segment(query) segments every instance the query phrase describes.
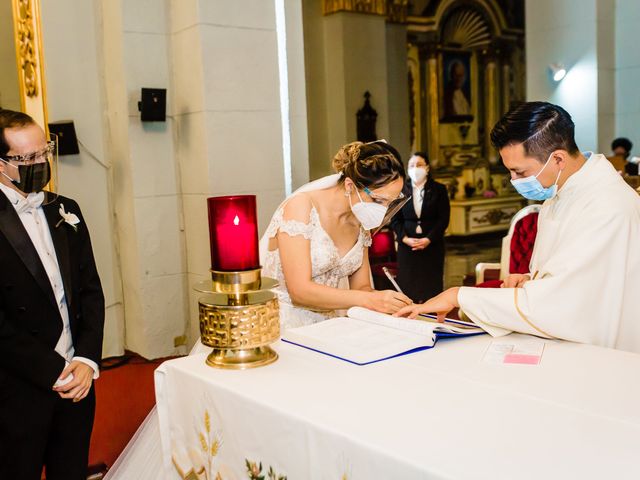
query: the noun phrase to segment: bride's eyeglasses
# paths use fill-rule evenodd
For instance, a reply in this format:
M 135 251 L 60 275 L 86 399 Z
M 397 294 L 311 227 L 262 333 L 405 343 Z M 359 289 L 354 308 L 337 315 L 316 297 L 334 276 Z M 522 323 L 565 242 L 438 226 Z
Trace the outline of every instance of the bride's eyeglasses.
M 370 233 L 373 235 L 389 223 L 389 222 L 402 207 L 411 199 L 411 195 L 407 196 L 406 197 L 402 191 L 395 199 L 390 199 L 386 196 L 374 193 L 365 186 L 363 190 L 374 202 L 387 207 L 387 211 L 381 225 Z

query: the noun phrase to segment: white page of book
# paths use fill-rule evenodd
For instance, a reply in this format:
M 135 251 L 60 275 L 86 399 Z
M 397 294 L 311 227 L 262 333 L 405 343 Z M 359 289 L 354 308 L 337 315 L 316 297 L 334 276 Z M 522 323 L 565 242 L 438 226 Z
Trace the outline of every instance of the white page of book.
M 436 319 L 420 316 L 416 319 L 401 318 L 359 307 L 353 307 L 348 310 L 348 316 L 354 318 L 398 329 L 416 333 L 423 335 L 429 335 L 433 332 L 460 333 L 481 333 L 483 330 L 476 326 L 465 322 L 453 323 L 438 323 Z
M 285 331 L 282 336 L 284 340 L 358 363 L 366 363 L 397 355 L 417 348 L 433 346 L 435 339 L 433 333 L 429 330 L 427 334 L 421 334 L 348 317 L 338 317 L 307 326 L 290 329 Z

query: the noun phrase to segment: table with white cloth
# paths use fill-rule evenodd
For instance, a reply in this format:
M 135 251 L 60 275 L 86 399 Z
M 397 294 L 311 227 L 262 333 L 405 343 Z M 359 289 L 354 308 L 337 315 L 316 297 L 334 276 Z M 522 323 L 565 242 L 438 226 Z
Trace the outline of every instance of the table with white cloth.
M 280 357 L 273 365 L 241 371 L 219 370 L 205 365 L 205 355 L 195 355 L 165 362 L 155 371 L 156 393 L 166 478 L 249 479 L 376 479 L 489 478 L 493 479 L 590 478 L 640 478 L 640 355 L 574 343 L 537 339 L 545 344 L 540 365 L 491 364 L 485 361 L 487 349 L 496 339 L 484 335 L 438 342 L 435 348 L 365 366 L 358 366 L 283 342 L 273 345 Z M 534 338 L 513 334 L 507 338 L 518 344 Z

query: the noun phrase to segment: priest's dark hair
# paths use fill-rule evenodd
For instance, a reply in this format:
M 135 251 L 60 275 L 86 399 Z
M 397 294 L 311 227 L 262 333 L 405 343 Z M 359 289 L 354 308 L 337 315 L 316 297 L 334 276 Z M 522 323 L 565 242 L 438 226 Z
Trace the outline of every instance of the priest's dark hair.
M 14 111 L 0 108 L 0 157 L 4 157 L 9 152 L 10 148 L 6 140 L 4 133 L 5 129 L 28 126 L 35 123 L 32 117 L 22 112 Z
M 544 163 L 553 150 L 562 149 L 573 155 L 580 153 L 575 141 L 575 125 L 568 112 L 561 107 L 547 102 L 536 101 L 519 103 L 515 105 L 496 123 L 491 132 L 491 143 L 498 150 L 508 146 L 522 144 L 525 154 Z
M 394 147 L 382 140 L 367 143 L 355 142 L 342 146 L 333 158 L 332 165 L 335 171 L 342 174 L 339 183 L 343 183 L 345 178 L 349 178 L 359 187 L 378 188 L 386 185 L 398 178 L 405 179 L 405 170 L 399 153 Z

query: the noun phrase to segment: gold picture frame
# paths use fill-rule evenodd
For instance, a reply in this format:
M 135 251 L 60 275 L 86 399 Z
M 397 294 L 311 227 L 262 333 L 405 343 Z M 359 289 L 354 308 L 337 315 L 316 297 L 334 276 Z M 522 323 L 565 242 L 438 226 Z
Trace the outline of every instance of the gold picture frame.
M 450 49 L 442 49 L 438 59 L 438 79 L 440 123 L 452 123 L 473 122 L 474 114 L 477 100 L 474 96 L 474 73 L 472 53 L 464 50 Z
M 14 38 L 20 95 L 21 110 L 29 115 L 48 133 L 48 117 L 46 97 L 46 85 L 44 71 L 44 60 L 41 23 L 40 0 L 11 0 L 12 4 L 13 18 Z

